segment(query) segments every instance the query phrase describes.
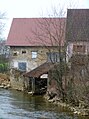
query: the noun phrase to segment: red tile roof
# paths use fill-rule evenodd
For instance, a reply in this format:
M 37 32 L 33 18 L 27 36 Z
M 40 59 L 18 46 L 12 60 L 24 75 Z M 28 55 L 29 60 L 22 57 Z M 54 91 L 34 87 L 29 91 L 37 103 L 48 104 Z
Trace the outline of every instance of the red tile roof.
M 51 46 L 53 42 L 54 45 L 57 45 L 61 42 L 62 46 L 63 45 L 65 37 L 65 28 L 66 18 L 14 18 L 12 22 L 10 30 L 8 36 L 6 45 L 7 44 L 9 46 L 44 46 L 42 45 Z M 53 37 L 55 36 L 56 40 L 56 42 L 55 42 Z M 48 32 L 51 31 L 50 33 Z M 50 34 L 51 32 L 51 36 Z M 37 35 L 38 34 L 40 35 Z

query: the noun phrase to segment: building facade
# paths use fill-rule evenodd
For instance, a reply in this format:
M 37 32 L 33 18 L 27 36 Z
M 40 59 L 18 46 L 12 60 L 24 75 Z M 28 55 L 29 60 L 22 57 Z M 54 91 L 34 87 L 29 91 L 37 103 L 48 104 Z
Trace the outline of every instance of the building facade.
M 66 19 L 64 18 L 14 18 L 11 25 L 10 31 L 8 35 L 7 41 L 7 45 L 10 46 L 10 67 L 12 68 L 16 68 L 20 70 L 26 71 L 30 71 L 35 68 L 46 62 L 58 62 L 59 60 L 59 46 L 63 47 L 64 43 L 65 32 L 65 27 Z
M 77 54 L 84 55 L 88 55 L 89 53 L 89 9 L 68 9 L 67 14 L 66 30 L 66 35 L 67 47 L 67 51 L 69 58 L 73 55 Z
M 46 62 L 57 62 L 59 57 L 59 53 L 56 47 L 49 47 L 48 49 L 44 47 L 38 46 L 40 47 L 36 46 L 38 47 L 26 47 L 20 46 L 22 47 L 11 47 L 10 52 L 11 56 L 10 54 L 11 61 L 10 62 L 10 67 L 15 68 L 19 70 L 25 71 L 27 71 L 25 72 L 30 71 L 34 69 L 42 64 Z

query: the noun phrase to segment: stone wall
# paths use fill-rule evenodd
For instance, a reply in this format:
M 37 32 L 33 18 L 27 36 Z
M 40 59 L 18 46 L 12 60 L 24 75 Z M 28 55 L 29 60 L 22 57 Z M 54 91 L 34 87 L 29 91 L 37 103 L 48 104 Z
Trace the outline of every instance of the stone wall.
M 25 88 L 24 81 L 24 77 L 22 76 L 23 72 L 20 71 L 15 69 L 11 69 L 10 76 L 10 78 L 11 88 L 23 91 Z
M 11 53 L 10 64 L 11 69 L 12 67 L 17 68 L 18 68 L 17 64 L 19 63 L 17 62 L 26 62 L 27 65 L 26 70 L 26 71 L 30 71 L 35 68 L 47 61 L 47 54 L 49 51 L 58 52 L 58 51 L 57 47 L 51 47 L 47 48 L 43 47 L 11 47 L 10 52 L 11 52 L 10 55 Z M 32 51 L 36 51 L 37 53 L 37 58 L 32 58 L 32 54 L 31 53 Z M 14 53 L 17 52 L 17 54 L 15 57 Z M 25 53 L 21 53 L 24 51 L 27 51 Z
M 19 80 L 15 79 L 14 77 L 10 77 L 11 87 L 12 88 L 18 90 L 24 91 L 24 83 L 23 79 L 19 77 Z

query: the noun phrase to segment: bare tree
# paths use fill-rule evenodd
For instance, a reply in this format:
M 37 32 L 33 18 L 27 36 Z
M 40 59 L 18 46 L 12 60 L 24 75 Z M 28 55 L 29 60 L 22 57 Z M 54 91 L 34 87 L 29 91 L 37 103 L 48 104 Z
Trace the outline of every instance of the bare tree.
M 60 14 L 57 14 L 57 13 L 54 9 L 55 15 L 59 16 L 59 17 L 55 18 L 51 17 L 47 18 L 38 19 L 37 22 L 38 27 L 37 27 L 36 31 L 33 32 L 38 42 L 40 40 L 42 44 L 42 46 L 45 46 L 48 50 L 48 54 L 50 58 L 50 62 L 56 64 L 54 69 L 50 71 L 51 79 L 51 80 L 55 80 L 57 82 L 57 86 L 59 94 L 63 101 L 66 99 L 68 100 L 76 103 L 76 105 L 79 104 L 79 100 L 83 99 L 83 98 L 88 100 L 88 77 L 89 68 L 88 60 L 89 59 L 85 52 L 85 46 L 88 42 L 87 43 L 88 37 L 88 26 L 86 26 L 88 22 L 88 18 L 86 16 L 85 12 L 80 12 L 83 13 L 79 16 L 78 12 L 77 15 L 76 13 L 77 17 L 71 16 L 69 20 L 69 18 L 67 18 L 67 23 L 65 18 L 61 17 L 60 16 L 62 16 L 61 14 L 63 14 L 64 14 L 62 10 L 59 12 Z M 68 43 L 73 43 L 73 46 L 72 53 L 69 57 L 69 52 L 66 52 L 66 49 L 68 45 Z M 67 65 L 66 57 L 68 57 L 71 59 L 68 59 L 68 65 L 70 61 L 71 63 L 70 72 Z M 57 58 L 58 59 L 53 58 L 52 53 L 54 54 Z M 51 50 L 50 46 L 54 46 L 52 48 Z M 80 47 L 76 49 L 76 46 L 78 46 Z M 66 42 L 65 39 L 70 41 L 68 41 Z M 69 72 L 69 78 L 68 75 L 68 70 Z M 66 34 L 66 39 L 65 36 L 65 32 Z M 71 15 L 69 12 L 67 13 Z M 81 20 L 80 22 L 79 24 L 79 20 Z M 57 54 L 55 55 L 55 51 Z M 85 63 L 81 65 L 81 63 L 83 63 Z M 76 14 L 74 13 L 73 13 L 74 15 Z M 82 94 L 81 92 L 82 89 Z M 81 18 L 82 16 L 82 20 Z M 86 21 L 87 19 L 87 23 Z M 48 45 L 49 43 L 49 47 Z M 55 50 L 54 48 L 55 46 Z M 66 27 L 68 28 L 65 28 Z M 82 59 L 82 62 L 81 61 Z M 84 92 L 86 93 L 83 93 Z M 85 95 L 82 95 L 83 94 Z
M 5 38 L 3 36 L 3 32 L 5 27 L 6 13 L 2 12 L 0 12 L 0 72 L 3 72 L 9 69 L 7 68 L 8 66 L 8 58 L 7 60 L 6 55 L 7 51 L 5 50 L 7 50 L 7 46 L 5 46 L 6 44 Z
M 89 79 L 88 81 L 89 75 L 89 45 L 89 41 L 88 37 L 89 37 L 88 27 L 89 17 L 88 10 L 78 10 L 76 9 L 72 10 L 70 9 L 68 13 L 67 22 L 67 26 L 66 36 L 67 42 L 69 45 L 73 47 L 69 49 L 72 50 L 72 56 L 71 54 L 69 58 L 70 58 L 69 63 L 70 61 L 71 65 L 70 71 L 71 69 L 69 76 L 70 74 L 72 75 L 68 78 L 71 79 L 67 82 L 69 82 L 67 89 L 68 89 L 67 92 L 68 97 L 70 97 L 71 98 L 66 98 L 71 101 L 71 99 L 74 104 L 78 104 L 82 101 L 86 103 L 85 105 L 88 104 L 89 100 L 88 101 L 89 93 L 89 88 L 88 90 L 89 84 Z
M 40 41 L 43 47 L 45 47 L 47 50 L 47 60 L 48 58 L 47 62 L 49 62 L 54 63 L 55 67 L 54 68 L 51 72 L 51 79 L 49 80 L 55 80 L 57 85 L 56 87 L 60 96 L 61 96 L 62 100 L 65 100 L 66 90 L 65 92 L 66 78 L 65 80 L 64 76 L 66 73 L 66 68 L 69 68 L 67 67 L 66 58 L 66 46 L 65 37 L 66 23 L 66 19 L 67 18 L 63 17 L 66 12 L 61 9 L 60 10 L 58 13 L 55 9 L 54 12 L 54 17 L 50 16 L 48 17 L 50 18 L 41 18 L 37 19 L 36 24 L 37 22 L 37 29 L 34 30 L 36 31 L 32 31 L 35 36 L 37 42 L 39 42 Z M 64 84 L 65 81 L 65 86 Z
M 6 18 L 6 13 L 4 13 L 0 12 L 0 37 L 2 37 L 2 33 L 4 29 L 5 25 L 4 21 Z

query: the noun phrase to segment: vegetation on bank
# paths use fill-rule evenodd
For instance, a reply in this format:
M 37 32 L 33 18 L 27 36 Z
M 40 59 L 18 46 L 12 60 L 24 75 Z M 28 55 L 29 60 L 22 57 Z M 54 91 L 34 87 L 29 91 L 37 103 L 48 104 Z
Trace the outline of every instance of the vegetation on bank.
M 89 56 L 81 55 L 76 55 L 72 56 L 70 60 L 70 64 L 71 64 L 69 68 L 67 63 L 67 65 L 62 62 L 58 63 L 60 64 L 58 68 L 58 65 L 50 72 L 51 74 L 49 86 L 51 85 L 51 81 L 56 81 L 56 87 L 55 85 L 56 90 L 55 92 L 55 89 L 52 89 L 48 90 L 47 95 L 46 95 L 48 100 L 54 102 L 58 102 L 58 104 L 63 104 L 63 106 L 65 105 L 69 107 L 74 113 L 84 115 L 89 115 Z
M 0 55 L 0 72 L 3 73 L 8 71 L 9 69 L 9 59 L 5 57 L 7 56 L 4 55 Z
M 0 72 L 4 72 L 8 71 L 8 63 L 0 63 Z

